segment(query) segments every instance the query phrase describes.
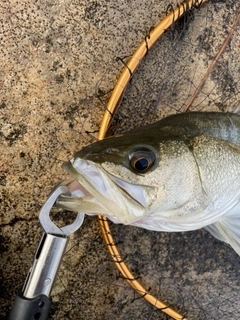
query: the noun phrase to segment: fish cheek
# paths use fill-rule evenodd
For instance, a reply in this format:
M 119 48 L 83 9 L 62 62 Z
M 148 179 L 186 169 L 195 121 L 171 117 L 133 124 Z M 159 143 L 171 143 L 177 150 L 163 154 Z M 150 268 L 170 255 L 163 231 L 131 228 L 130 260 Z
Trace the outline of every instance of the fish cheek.
M 166 217 L 174 215 L 178 217 L 194 213 L 195 210 L 198 210 L 206 205 L 206 200 L 203 192 L 197 164 L 190 150 L 183 141 L 168 141 L 160 146 L 160 158 L 159 165 L 155 172 L 155 176 L 158 180 L 158 188 L 157 203 L 159 214 Z

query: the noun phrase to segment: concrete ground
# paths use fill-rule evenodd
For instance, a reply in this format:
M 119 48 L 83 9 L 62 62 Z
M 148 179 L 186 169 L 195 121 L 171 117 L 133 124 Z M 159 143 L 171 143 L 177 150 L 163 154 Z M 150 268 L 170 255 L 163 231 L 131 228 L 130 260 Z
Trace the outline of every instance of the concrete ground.
M 48 194 L 57 182 L 68 177 L 60 165 L 71 158 L 71 154 L 96 140 L 108 95 L 103 94 L 111 90 L 124 64 L 115 58 L 130 56 L 148 33 L 165 15 L 169 1 L 140 0 L 120 1 L 107 0 L 97 1 L 10 1 L 0 2 L 0 202 L 0 319 L 7 318 L 17 291 L 22 287 L 40 239 L 42 232 L 38 219 L 38 213 Z M 156 233 L 132 227 L 111 225 L 112 231 L 124 259 L 134 274 L 148 290 L 191 320 L 240 319 L 239 279 L 240 257 L 227 245 L 220 242 L 203 230 L 185 233 Z M 205 73 L 231 28 L 239 10 L 239 1 L 209 1 L 185 21 L 179 23 L 159 41 L 141 65 L 127 90 L 113 124 L 113 133 L 122 131 L 154 121 L 168 114 L 182 111 L 194 88 Z M 50 319 L 170 319 L 138 297 L 121 276 L 113 263 L 102 238 L 96 217 L 86 217 L 83 227 L 73 235 L 52 294 L 53 302 Z M 206 111 L 216 110 L 225 111 L 239 104 L 239 60 L 239 27 L 191 109 Z M 57 218 L 64 224 L 66 212 L 58 213 Z

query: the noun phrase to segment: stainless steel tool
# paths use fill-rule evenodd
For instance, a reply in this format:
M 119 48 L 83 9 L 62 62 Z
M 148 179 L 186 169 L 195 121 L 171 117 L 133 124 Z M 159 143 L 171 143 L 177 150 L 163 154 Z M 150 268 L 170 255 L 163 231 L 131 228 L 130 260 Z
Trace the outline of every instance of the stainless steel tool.
M 50 295 L 64 254 L 69 240 L 68 236 L 76 231 L 82 225 L 84 218 L 84 214 L 78 213 L 75 221 L 71 224 L 58 228 L 50 218 L 50 212 L 60 194 L 65 194 L 69 195 L 69 191 L 66 185 L 59 185 L 51 193 L 42 208 L 39 215 L 39 219 L 44 232 L 34 258 L 33 262 L 26 279 L 22 290 L 18 294 L 15 300 L 13 308 L 10 315 L 9 320 L 44 320 L 48 318 L 51 305 L 51 300 Z

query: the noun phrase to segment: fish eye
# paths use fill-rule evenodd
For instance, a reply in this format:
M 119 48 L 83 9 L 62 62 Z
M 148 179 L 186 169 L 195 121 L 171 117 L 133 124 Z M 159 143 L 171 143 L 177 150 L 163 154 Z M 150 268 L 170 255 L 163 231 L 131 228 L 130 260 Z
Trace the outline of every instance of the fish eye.
M 147 150 L 139 150 L 131 153 L 129 157 L 130 165 L 131 168 L 134 172 L 139 173 L 144 173 L 148 171 L 154 164 L 155 160 L 155 155 L 152 150 L 145 149 Z

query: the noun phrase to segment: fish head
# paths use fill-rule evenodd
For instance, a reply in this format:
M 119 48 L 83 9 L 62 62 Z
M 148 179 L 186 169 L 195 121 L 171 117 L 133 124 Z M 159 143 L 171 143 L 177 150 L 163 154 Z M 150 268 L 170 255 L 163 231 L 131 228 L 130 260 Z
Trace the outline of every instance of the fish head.
M 128 224 L 152 230 L 169 232 L 194 230 L 204 227 L 217 238 L 230 244 L 240 254 L 239 210 L 240 206 L 240 117 L 232 114 L 216 113 L 185 113 L 166 118 L 154 124 L 140 128 L 133 132 L 105 139 L 97 142 L 77 152 L 69 162 L 63 165 L 72 177 L 69 188 L 72 193 L 71 197 L 60 196 L 59 205 L 64 208 L 89 214 L 100 214 L 105 216 L 116 223 Z
M 82 188 L 84 195 L 90 195 L 95 199 L 95 207 L 91 206 L 94 212 L 86 211 L 93 214 L 103 214 L 116 223 L 133 224 L 150 223 L 152 217 L 159 216 L 162 220 L 177 219 L 186 214 L 183 208 L 189 207 L 189 213 L 196 204 L 197 194 L 200 188 L 197 165 L 186 143 L 177 137 L 171 138 L 160 138 L 156 132 L 141 131 L 108 138 L 88 146 L 76 153 L 70 161 L 63 166 Z M 71 209 L 84 211 L 84 206 L 87 198 L 81 203 L 82 209 L 72 201 Z

